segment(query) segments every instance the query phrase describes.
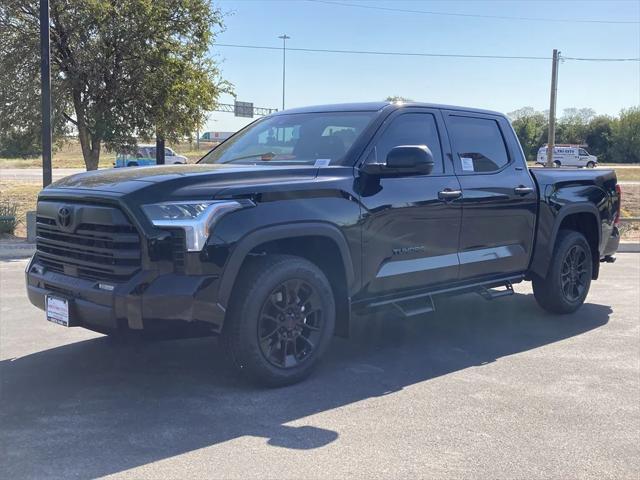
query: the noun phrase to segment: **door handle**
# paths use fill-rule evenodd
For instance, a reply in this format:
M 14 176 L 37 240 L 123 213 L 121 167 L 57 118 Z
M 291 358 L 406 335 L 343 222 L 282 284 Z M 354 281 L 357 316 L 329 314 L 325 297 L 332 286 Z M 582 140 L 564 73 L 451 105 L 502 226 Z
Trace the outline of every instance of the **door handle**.
M 459 198 L 463 195 L 461 190 L 457 190 L 445 189 L 446 190 L 439 191 L 438 194 L 438 198 L 442 200 L 451 200 Z
M 514 188 L 514 192 L 519 195 L 525 195 L 533 192 L 535 190 L 531 187 L 528 187 L 520 185 L 520 186 Z

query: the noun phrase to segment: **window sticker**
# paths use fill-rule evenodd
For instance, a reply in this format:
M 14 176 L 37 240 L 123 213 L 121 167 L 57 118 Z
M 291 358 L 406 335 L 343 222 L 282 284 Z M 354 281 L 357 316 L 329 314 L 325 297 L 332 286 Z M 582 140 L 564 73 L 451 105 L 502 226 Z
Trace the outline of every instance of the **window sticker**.
M 474 171 L 474 166 L 473 159 L 469 157 L 459 157 L 461 158 L 462 168 L 463 171 Z
M 314 166 L 317 167 L 325 167 L 330 165 L 331 159 L 316 159 Z

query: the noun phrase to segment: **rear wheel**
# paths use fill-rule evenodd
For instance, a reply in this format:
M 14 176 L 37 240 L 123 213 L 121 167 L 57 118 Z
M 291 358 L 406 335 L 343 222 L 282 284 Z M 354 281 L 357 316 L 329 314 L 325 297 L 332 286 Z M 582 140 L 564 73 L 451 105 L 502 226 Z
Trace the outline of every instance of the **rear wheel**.
M 533 282 L 534 295 L 539 305 L 549 312 L 563 314 L 571 313 L 578 309 L 584 302 L 589 290 L 592 276 L 592 259 L 590 247 L 585 237 L 579 232 L 567 230 L 561 230 L 558 235 L 558 239 L 549 269 L 545 278 L 534 277 Z
M 335 304 L 331 287 L 325 275 L 317 266 L 303 258 L 285 255 L 272 255 L 249 259 L 249 264 L 240 275 L 231 303 L 222 339 L 234 366 L 251 381 L 269 386 L 282 386 L 298 382 L 308 376 L 317 365 L 332 338 L 335 322 Z
M 137 164 L 139 163 L 131 161 L 133 162 L 127 162 L 127 167 L 134 167 L 139 165 Z
M 557 160 L 554 161 L 554 166 L 557 167 L 561 167 L 561 162 Z

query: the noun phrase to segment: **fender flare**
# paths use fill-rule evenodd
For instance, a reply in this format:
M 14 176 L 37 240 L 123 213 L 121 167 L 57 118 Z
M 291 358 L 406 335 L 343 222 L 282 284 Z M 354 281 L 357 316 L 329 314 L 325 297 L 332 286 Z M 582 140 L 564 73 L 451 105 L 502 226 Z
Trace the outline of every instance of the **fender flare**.
M 550 235 L 545 244 L 540 244 L 537 238 L 530 266 L 530 271 L 542 277 L 546 276 L 554 250 L 561 224 L 566 217 L 573 214 L 586 213 L 593 214 L 597 224 L 597 252 L 592 252 L 595 256 L 599 256 L 599 251 L 601 239 L 601 223 L 600 214 L 596 207 L 592 203 L 584 202 L 579 202 L 566 205 L 562 207 L 553 218 L 553 224 Z M 538 232 L 541 226 L 537 225 Z M 594 268 L 598 268 L 599 262 Z
M 284 224 L 260 228 L 248 234 L 239 240 L 232 252 L 221 277 L 218 295 L 218 304 L 226 309 L 236 280 L 242 264 L 249 253 L 257 246 L 263 243 L 281 239 L 310 236 L 317 236 L 329 238 L 336 244 L 341 255 L 348 289 L 351 294 L 354 284 L 355 274 L 350 251 L 346 239 L 338 228 L 330 224 L 318 222 L 299 222 L 301 223 Z
M 565 218 L 571 215 L 581 213 L 589 213 L 593 214 L 596 220 L 596 226 L 597 240 L 596 244 L 598 249 L 598 256 L 600 245 L 602 232 L 601 231 L 601 223 L 600 214 L 597 208 L 592 203 L 584 202 L 577 202 L 579 203 L 570 204 L 561 208 L 555 219 L 551 237 L 551 241 L 549 247 L 552 253 L 555 245 L 560 226 Z

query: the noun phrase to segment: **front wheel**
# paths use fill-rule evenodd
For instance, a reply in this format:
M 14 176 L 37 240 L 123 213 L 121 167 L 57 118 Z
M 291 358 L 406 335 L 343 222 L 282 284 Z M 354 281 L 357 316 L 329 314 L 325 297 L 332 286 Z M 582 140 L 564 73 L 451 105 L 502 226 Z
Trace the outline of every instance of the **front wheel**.
M 591 161 L 589 161 L 586 166 L 588 168 L 593 168 L 595 167 L 595 163 Z
M 236 369 L 254 382 L 274 387 L 296 383 L 308 376 L 317 365 L 333 335 L 335 320 L 335 302 L 330 284 L 323 272 L 314 264 L 303 258 L 286 255 L 270 255 L 262 257 L 249 258 L 248 265 L 244 266 L 236 285 L 223 332 L 222 341 Z
M 556 245 L 546 278 L 533 277 L 533 289 L 536 300 L 541 307 L 552 313 L 567 314 L 576 311 L 584 302 L 589 290 L 591 281 L 593 268 L 591 250 L 586 238 L 579 232 L 567 230 L 560 230 Z
M 555 167 L 557 168 L 561 167 L 561 162 L 557 160 L 553 162 Z

